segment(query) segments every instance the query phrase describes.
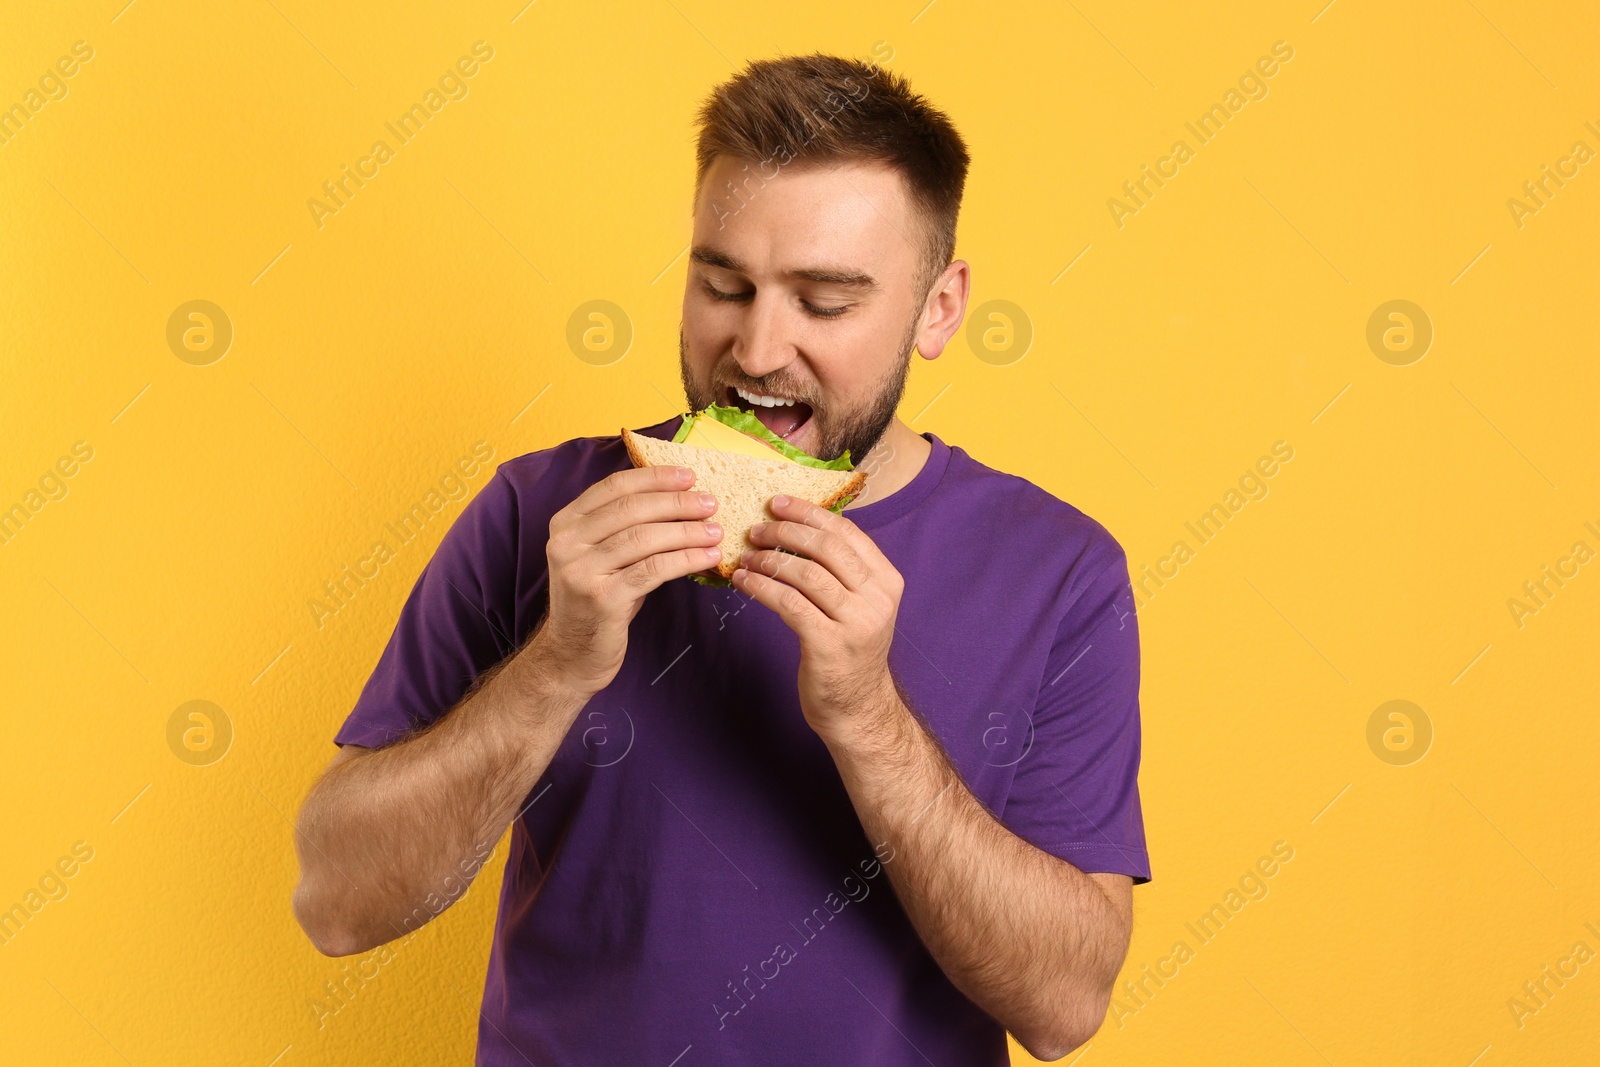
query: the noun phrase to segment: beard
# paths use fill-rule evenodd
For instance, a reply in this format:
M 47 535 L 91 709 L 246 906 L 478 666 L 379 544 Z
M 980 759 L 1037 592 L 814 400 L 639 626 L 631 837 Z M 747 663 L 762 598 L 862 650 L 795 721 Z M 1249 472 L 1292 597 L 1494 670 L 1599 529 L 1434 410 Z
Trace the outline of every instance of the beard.
M 904 393 L 919 316 L 914 314 L 902 339 L 895 365 L 880 382 L 875 394 L 864 403 L 849 411 L 838 411 L 771 375 L 746 382 L 739 375 L 736 383 L 758 392 L 795 397 L 808 403 L 813 410 L 808 423 L 819 433 L 820 442 L 812 454 L 819 459 L 834 460 L 848 451 L 853 465 L 859 467 L 887 430 L 893 420 Z M 713 404 L 722 404 L 721 386 L 703 387 L 694 379 L 690 369 L 684 332 L 680 321 L 680 375 L 690 411 L 699 411 Z

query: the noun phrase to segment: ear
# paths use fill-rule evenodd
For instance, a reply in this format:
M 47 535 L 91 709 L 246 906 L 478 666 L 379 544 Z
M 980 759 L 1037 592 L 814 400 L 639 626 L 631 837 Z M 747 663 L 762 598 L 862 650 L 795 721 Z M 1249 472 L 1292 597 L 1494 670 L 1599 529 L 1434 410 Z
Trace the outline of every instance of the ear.
M 963 260 L 957 259 L 949 265 L 934 286 L 924 312 L 926 321 L 917 337 L 916 350 L 924 359 L 933 360 L 939 356 L 964 319 L 971 282 L 970 266 Z

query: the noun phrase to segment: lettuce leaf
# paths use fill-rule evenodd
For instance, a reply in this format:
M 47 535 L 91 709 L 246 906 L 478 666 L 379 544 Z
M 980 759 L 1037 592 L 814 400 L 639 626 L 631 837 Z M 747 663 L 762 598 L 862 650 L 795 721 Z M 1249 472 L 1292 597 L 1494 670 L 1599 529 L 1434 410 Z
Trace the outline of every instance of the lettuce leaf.
M 672 441 L 680 444 L 691 430 L 694 418 L 707 417 L 760 440 L 791 461 L 819 469 L 849 471 L 855 469 L 848 450 L 834 460 L 823 460 L 804 452 L 773 433 L 752 414 L 741 409 L 713 404 L 700 412 L 685 416 Z

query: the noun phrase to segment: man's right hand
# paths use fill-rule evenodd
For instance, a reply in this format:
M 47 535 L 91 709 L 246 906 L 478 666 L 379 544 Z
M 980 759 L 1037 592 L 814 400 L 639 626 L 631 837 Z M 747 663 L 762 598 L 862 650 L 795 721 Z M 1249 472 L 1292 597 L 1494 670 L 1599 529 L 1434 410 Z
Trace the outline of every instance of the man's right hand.
M 710 495 L 691 490 L 695 472 L 683 467 L 652 466 L 619 471 L 596 483 L 551 518 L 548 546 L 549 611 L 537 638 L 543 662 L 579 692 L 593 696 L 612 681 L 624 661 L 629 626 L 648 593 L 667 581 L 706 570 L 720 560 L 723 530 L 705 519 L 717 509 Z

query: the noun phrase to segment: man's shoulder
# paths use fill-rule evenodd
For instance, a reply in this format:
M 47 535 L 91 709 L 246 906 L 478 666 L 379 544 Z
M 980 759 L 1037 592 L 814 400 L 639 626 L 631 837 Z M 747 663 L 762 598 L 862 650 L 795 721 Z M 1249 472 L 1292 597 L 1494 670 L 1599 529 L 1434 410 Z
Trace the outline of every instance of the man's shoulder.
M 1078 648 L 1085 634 L 1109 620 L 1120 631 L 1124 615 L 1132 612 L 1128 557 L 1122 545 L 1103 523 L 1028 478 L 991 467 L 953 446 L 947 481 L 954 492 L 947 495 L 960 502 L 946 517 L 966 527 L 941 558 L 965 558 L 964 584 L 980 594 L 967 600 L 970 610 L 987 601 L 997 632 L 1015 633 L 1018 628 L 1066 636 L 1056 643 Z
M 958 446 L 952 445 L 947 480 L 952 493 L 947 493 L 963 511 L 980 513 L 984 537 L 1021 551 L 1024 545 L 1032 558 L 1048 557 L 1067 560 L 1096 569 L 1126 561 L 1122 546 L 1105 525 L 1076 506 L 1025 477 L 994 468 L 978 460 Z

